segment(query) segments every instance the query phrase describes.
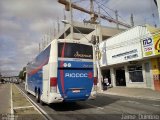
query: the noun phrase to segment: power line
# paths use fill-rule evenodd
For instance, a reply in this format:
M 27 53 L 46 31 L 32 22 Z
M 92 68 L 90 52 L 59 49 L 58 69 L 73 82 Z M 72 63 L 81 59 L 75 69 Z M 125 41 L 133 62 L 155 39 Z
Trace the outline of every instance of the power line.
M 71 3 L 77 3 L 82 2 L 87 0 L 79 0 Z
M 99 5 L 97 1 L 94 2 L 99 6 L 100 6 L 100 7 L 103 11 L 109 15 L 109 17 L 113 19 L 113 18 L 104 8 L 100 5 Z
M 100 4 L 100 6 L 104 6 L 104 7 L 109 9 L 110 11 L 114 12 L 116 11 L 104 5 L 106 2 L 109 2 L 107 1 L 106 1 L 103 3 L 98 2 L 100 1 L 95 0 L 95 3 L 96 1 L 99 5 Z
M 95 0 L 96 3 L 97 3 L 97 5 L 100 5 L 101 8 L 112 18 L 113 18 L 104 8 L 108 8 L 110 11 L 114 12 L 115 14 L 116 10 L 112 9 L 104 5 L 104 3 L 101 3 L 98 1 Z M 118 17 L 120 17 L 122 19 L 122 21 L 126 22 L 126 20 L 123 19 L 123 18 L 118 14 Z M 105 3 L 109 1 L 105 1 Z M 104 6 L 102 7 L 102 6 Z M 105 7 L 103 8 L 103 7 Z

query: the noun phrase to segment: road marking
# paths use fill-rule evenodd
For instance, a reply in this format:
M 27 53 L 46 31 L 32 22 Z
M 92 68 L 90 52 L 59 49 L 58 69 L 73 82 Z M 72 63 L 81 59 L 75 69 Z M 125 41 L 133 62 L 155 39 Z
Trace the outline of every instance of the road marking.
M 15 85 L 21 92 L 22 93 L 23 93 L 27 100 L 29 100 L 31 104 L 35 107 L 35 110 L 36 108 L 38 112 L 42 113 L 42 116 L 47 120 L 54 120 L 41 108 L 30 98 L 25 94 L 27 93 L 25 93 L 16 85 Z
M 137 104 L 141 104 L 141 103 L 134 101 L 121 101 L 119 102 L 128 103 Z
M 152 106 L 159 107 L 160 105 L 152 104 Z
M 15 107 L 12 109 L 20 109 L 27 108 L 31 108 L 35 106 L 23 106 L 21 107 Z
M 145 104 L 134 101 L 119 101 L 122 102 L 127 103 L 125 102 L 136 104 L 141 104 L 145 105 Z M 155 104 L 151 104 L 151 105 L 156 107 L 160 107 L 160 105 Z
M 85 104 L 98 109 L 105 109 L 103 107 L 99 107 L 91 104 L 85 103 Z
M 14 120 L 14 115 L 13 106 L 13 102 L 12 89 L 12 83 L 10 89 L 11 87 L 11 94 L 10 92 L 11 96 L 11 116 L 12 114 L 11 120 Z

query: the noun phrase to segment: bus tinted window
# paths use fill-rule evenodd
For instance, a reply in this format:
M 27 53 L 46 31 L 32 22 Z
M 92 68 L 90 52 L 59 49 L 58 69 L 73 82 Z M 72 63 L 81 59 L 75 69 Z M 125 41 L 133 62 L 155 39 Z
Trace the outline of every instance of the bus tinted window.
M 71 58 L 76 58 L 89 59 L 93 59 L 93 51 L 92 46 L 82 44 L 72 43 L 59 43 L 58 46 L 58 57 Z

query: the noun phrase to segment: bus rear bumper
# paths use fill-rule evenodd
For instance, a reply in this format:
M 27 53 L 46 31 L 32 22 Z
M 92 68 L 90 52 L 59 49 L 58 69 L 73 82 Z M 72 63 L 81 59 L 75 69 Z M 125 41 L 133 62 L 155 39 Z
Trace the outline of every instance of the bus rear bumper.
M 50 93 L 48 101 L 49 105 L 51 103 L 58 103 L 63 102 L 63 98 L 62 98 L 61 94 L 55 93 Z
M 91 92 L 91 93 L 89 97 L 89 99 L 95 99 L 96 97 L 96 91 L 95 91 Z

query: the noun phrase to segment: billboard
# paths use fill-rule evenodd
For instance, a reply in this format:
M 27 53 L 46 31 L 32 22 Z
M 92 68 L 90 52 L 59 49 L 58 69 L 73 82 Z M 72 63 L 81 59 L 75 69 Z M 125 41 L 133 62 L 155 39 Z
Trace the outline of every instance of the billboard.
M 154 44 L 154 48 L 155 50 L 154 51 L 155 55 L 159 55 L 160 53 L 160 33 L 157 33 L 159 34 L 153 35 Z
M 147 27 L 149 34 L 148 32 L 147 37 L 145 36 L 142 40 L 143 57 L 147 57 L 151 56 L 158 55 L 160 54 L 160 29 L 159 29 L 152 27 Z

